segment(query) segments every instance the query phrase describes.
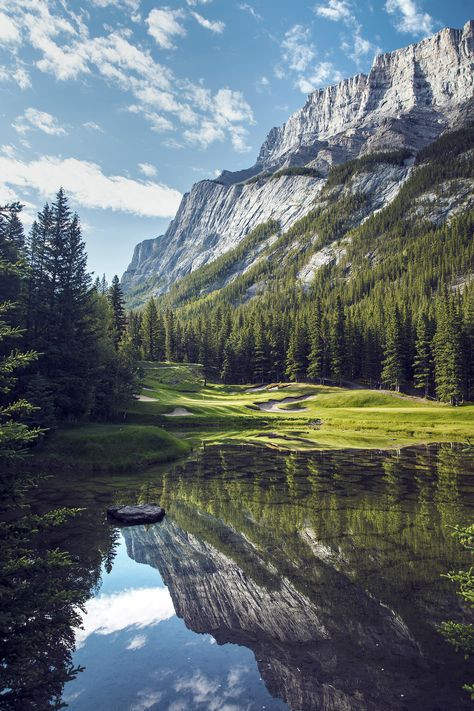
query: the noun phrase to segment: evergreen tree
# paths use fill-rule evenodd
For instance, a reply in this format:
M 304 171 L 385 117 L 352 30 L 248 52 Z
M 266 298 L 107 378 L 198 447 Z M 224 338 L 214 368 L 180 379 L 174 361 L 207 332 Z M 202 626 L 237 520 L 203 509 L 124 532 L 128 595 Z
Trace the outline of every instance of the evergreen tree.
M 286 363 L 286 373 L 290 379 L 297 382 L 305 378 L 307 367 L 308 343 L 306 325 L 301 318 L 297 318 L 294 323 L 291 331 Z
M 310 322 L 310 350 L 309 357 L 308 376 L 313 380 L 318 380 L 322 382 L 324 371 L 324 355 L 323 322 L 321 301 L 318 297 L 315 304 L 313 313 Z
M 331 373 L 334 380 L 341 384 L 346 372 L 346 351 L 345 322 L 344 313 L 341 298 L 337 297 L 335 309 L 331 325 L 331 331 L 330 335 L 331 339 L 330 347 L 331 359 Z
M 454 298 L 445 293 L 438 301 L 436 330 L 434 340 L 435 385 L 437 397 L 443 402 L 447 402 L 453 405 L 458 404 L 462 398 L 462 383 L 463 379 L 462 366 L 462 347 L 461 322 L 459 310 Z
M 391 310 L 388 316 L 385 337 L 385 343 L 383 365 L 381 377 L 383 382 L 391 389 L 399 391 L 401 383 L 404 377 L 403 360 L 402 329 L 399 308 L 395 305 Z
M 122 290 L 118 276 L 114 275 L 111 285 L 108 291 L 108 297 L 112 308 L 113 316 L 113 322 L 112 326 L 113 334 L 113 340 L 117 349 L 126 329 L 126 321 L 124 305 L 124 299 Z
M 143 354 L 144 359 L 154 361 L 160 360 L 161 349 L 162 349 L 160 326 L 160 322 L 154 298 L 151 297 L 144 308 L 141 327 L 141 335 Z
M 433 379 L 433 357 L 431 344 L 432 340 L 432 335 L 429 320 L 424 312 L 419 319 L 417 327 L 415 350 L 415 356 L 413 365 L 414 379 L 414 386 L 423 390 L 425 398 L 430 395 Z

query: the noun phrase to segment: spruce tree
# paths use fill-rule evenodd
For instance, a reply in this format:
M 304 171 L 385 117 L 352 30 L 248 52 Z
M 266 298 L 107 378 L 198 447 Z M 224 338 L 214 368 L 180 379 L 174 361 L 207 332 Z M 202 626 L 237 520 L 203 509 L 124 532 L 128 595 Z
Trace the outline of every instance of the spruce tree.
M 145 360 L 155 361 L 159 360 L 160 350 L 160 326 L 158 314 L 155 301 L 153 297 L 151 297 L 144 308 L 141 327 L 141 333 L 143 356 Z
M 126 329 L 126 321 L 124 305 L 124 298 L 119 278 L 116 274 L 112 280 L 111 286 L 108 291 L 108 297 L 112 308 L 113 316 L 113 322 L 112 326 L 113 332 L 113 340 L 117 349 Z
M 332 378 L 341 384 L 347 370 L 346 357 L 346 346 L 345 323 L 344 311 L 340 297 L 338 296 L 336 302 L 335 310 L 333 316 L 330 335 L 331 339 L 330 347 L 331 359 L 331 370 Z
M 306 325 L 301 318 L 297 318 L 294 323 L 291 331 L 286 362 L 286 373 L 290 379 L 297 382 L 304 379 L 307 370 L 308 354 L 308 342 Z
M 310 351 L 308 361 L 308 376 L 313 380 L 318 380 L 322 383 L 324 372 L 324 354 L 323 321 L 321 302 L 318 297 L 314 309 L 310 322 L 310 332 L 309 336 L 310 344 Z
M 416 334 L 415 355 L 413 364 L 414 380 L 415 387 L 423 390 L 425 398 L 430 395 L 433 379 L 432 335 L 429 321 L 425 313 L 422 313 L 418 321 Z
M 458 404 L 462 398 L 462 383 L 463 379 L 462 366 L 462 340 L 460 312 L 454 298 L 445 292 L 438 300 L 436 332 L 434 338 L 435 383 L 437 397 L 443 402 L 447 402 L 453 405 Z
M 385 343 L 383 365 L 381 377 L 383 383 L 387 385 L 389 389 L 399 390 L 404 377 L 403 358 L 402 329 L 399 308 L 395 305 L 389 312 L 385 334 Z

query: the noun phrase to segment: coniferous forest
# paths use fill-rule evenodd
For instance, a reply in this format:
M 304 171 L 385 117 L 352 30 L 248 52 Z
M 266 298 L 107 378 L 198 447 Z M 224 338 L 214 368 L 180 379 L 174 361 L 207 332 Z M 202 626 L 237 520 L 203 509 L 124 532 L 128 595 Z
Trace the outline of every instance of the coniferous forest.
M 407 158 L 406 152 L 369 155 L 333 169 L 325 185 L 326 205 L 315 209 L 281 236 L 276 222 L 271 220 L 250 233 L 234 250 L 183 278 L 164 296 L 149 299 L 143 309 L 131 312 L 127 328 L 133 346 L 147 359 L 201 362 L 208 376 L 227 383 L 270 382 L 285 380 L 341 384 L 355 381 L 371 387 L 410 391 L 454 405 L 474 398 L 474 274 L 473 212 L 468 210 L 448 222 L 436 223 L 412 208 L 427 190 L 439 191 L 446 180 L 457 181 L 472 178 L 472 127 L 445 135 L 417 156 L 417 168 L 392 203 L 356 227 L 350 226 L 354 213 L 364 209 L 364 195 L 341 196 L 340 187 L 359 171 L 381 163 L 398 164 Z M 321 266 L 308 286 L 296 279 L 302 264 L 318 250 L 339 239 L 345 244 L 345 256 Z M 279 237 L 245 273 L 225 279 L 246 253 L 274 234 Z
M 12 410 L 10 404 L 3 410 L 2 418 L 8 424 L 18 416 L 22 427 L 52 429 L 59 423 L 84 419 L 105 421 L 121 417 L 137 388 L 138 370 L 131 342 L 126 333 L 123 297 L 118 278 L 114 279 L 110 287 L 103 281 L 92 282 L 88 273 L 79 217 L 71 211 L 65 192 L 61 188 L 52 203 L 43 207 L 26 238 L 21 221 L 21 205 L 3 205 L 0 218 L 0 255 L 2 271 L 2 322 L 3 392 L 8 391 L 7 404 L 14 396 L 18 403 Z

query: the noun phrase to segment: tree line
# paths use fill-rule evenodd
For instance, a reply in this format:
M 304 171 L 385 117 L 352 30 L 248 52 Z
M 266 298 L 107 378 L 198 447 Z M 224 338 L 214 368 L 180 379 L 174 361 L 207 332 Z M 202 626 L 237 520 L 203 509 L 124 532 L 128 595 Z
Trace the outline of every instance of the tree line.
M 275 308 L 270 310 L 257 302 L 245 310 L 219 305 L 212 313 L 192 318 L 170 309 L 161 310 L 155 299 L 150 298 L 142 312 L 130 312 L 128 330 L 133 347 L 146 360 L 202 362 L 207 376 L 217 378 L 226 383 L 271 382 L 283 380 L 343 383 L 349 381 L 358 381 L 372 387 L 383 387 L 397 391 L 403 388 L 415 388 L 424 396 L 455 404 L 474 396 L 474 289 L 467 287 L 462 293 L 444 290 L 434 300 L 430 308 L 415 313 L 405 305 L 403 309 L 396 301 L 384 303 L 380 317 L 371 323 L 359 321 L 339 296 L 331 307 L 320 298 L 301 299 L 299 303 L 288 306 L 283 298 L 275 298 Z

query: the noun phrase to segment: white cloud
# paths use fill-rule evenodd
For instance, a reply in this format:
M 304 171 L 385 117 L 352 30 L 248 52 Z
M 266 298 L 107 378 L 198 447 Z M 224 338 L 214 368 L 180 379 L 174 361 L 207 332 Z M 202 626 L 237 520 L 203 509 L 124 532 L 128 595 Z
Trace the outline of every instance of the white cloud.
M 250 5 L 247 3 L 243 3 L 238 5 L 239 9 L 250 14 L 252 17 L 258 21 L 260 21 L 263 19 L 261 15 Z
M 140 0 L 90 0 L 92 4 L 98 7 L 104 8 L 112 5 L 116 7 L 122 5 L 131 10 L 135 12 L 139 9 L 140 5 Z
M 100 125 L 92 121 L 88 121 L 88 122 L 83 123 L 83 127 L 88 129 L 92 131 L 97 131 L 95 132 L 103 133 L 104 132 Z
M 24 68 L 17 66 L 13 73 L 13 78 L 21 89 L 26 89 L 31 87 L 31 81 L 28 72 Z
M 269 79 L 265 76 L 261 76 L 257 81 L 255 85 L 256 89 L 258 93 L 262 93 L 269 92 L 270 83 Z
M 126 650 L 134 651 L 138 650 L 142 648 L 146 645 L 147 641 L 146 635 L 140 634 L 134 636 L 130 641 L 126 647 Z
M 175 615 L 175 611 L 168 588 L 151 588 L 126 590 L 119 593 L 98 596 L 89 600 L 85 606 L 85 612 L 82 622 L 83 627 L 76 630 L 76 647 L 79 648 L 83 646 L 87 638 L 93 634 L 108 635 L 131 627 L 136 628 L 144 628 L 171 618 Z
M 387 0 L 385 4 L 385 8 L 388 13 L 396 17 L 395 26 L 398 31 L 415 35 L 431 34 L 433 31 L 434 20 L 429 14 L 420 10 L 414 0 Z
M 192 10 L 191 14 L 201 26 L 215 33 L 222 33 L 225 28 L 225 23 L 221 21 L 212 21 L 205 18 L 197 12 L 193 11 Z
M 353 16 L 348 3 L 346 0 L 329 0 L 326 5 L 318 5 L 313 9 L 318 16 L 334 21 L 344 21 L 352 20 Z
M 183 19 L 184 15 L 182 10 L 175 10 L 165 7 L 163 8 L 156 8 L 152 9 L 146 21 L 148 25 L 148 32 L 154 39 L 159 46 L 164 49 L 171 49 L 175 48 L 173 41 L 175 37 L 186 36 L 186 29 L 180 24 L 179 20 Z
M 296 83 L 299 89 L 304 93 L 310 93 L 326 84 L 335 83 L 339 82 L 343 77 L 341 73 L 336 69 L 332 63 L 325 61 L 323 61 L 313 67 L 311 72 L 307 76 L 299 78 Z
M 149 178 L 153 178 L 157 175 L 157 171 L 156 167 L 149 163 L 139 163 L 138 166 L 139 169 L 142 174 Z
M 61 184 L 73 201 L 86 208 L 108 209 L 126 212 L 142 216 L 167 218 L 174 215 L 180 203 L 181 195 L 178 191 L 156 182 L 148 181 L 137 181 L 121 176 L 106 176 L 97 164 L 70 158 L 64 159 L 53 156 L 47 156 L 28 162 L 6 156 L 0 156 L 0 174 L 3 184 L 8 188 L 31 189 L 35 191 L 43 198 L 51 198 Z
M 146 689 L 138 692 L 137 696 L 141 700 L 131 706 L 130 711 L 145 711 L 159 703 L 163 696 L 163 692 L 151 690 Z
M 2 12 L 0 12 L 0 43 L 5 44 L 17 44 L 20 40 L 20 32 L 18 27 L 16 23 L 13 19 Z
M 303 73 L 315 56 L 314 45 L 310 42 L 311 37 L 309 29 L 297 24 L 285 33 L 284 39 L 282 43 L 283 55 L 284 60 L 292 70 Z
M 40 54 L 36 64 L 40 70 L 51 74 L 59 81 L 75 80 L 85 76 L 101 78 L 111 85 L 133 96 L 133 103 L 127 109 L 147 120 L 152 131 L 162 132 L 176 130 L 174 118 L 185 126 L 186 139 L 204 147 L 215 141 L 230 140 L 237 150 L 244 150 L 245 125 L 236 128 L 237 120 L 222 114 L 218 100 L 201 82 L 195 83 L 187 79 L 177 77 L 169 67 L 155 61 L 148 50 L 133 43 L 131 30 L 107 28 L 104 35 L 91 37 L 82 17 L 73 13 L 65 3 L 57 3 L 54 15 L 46 0 L 4 0 L 4 11 L 19 26 L 23 43 L 34 48 Z M 182 22 L 188 15 L 182 10 L 173 10 L 167 7 L 152 9 L 147 20 L 149 32 L 163 48 L 171 47 L 176 38 L 186 33 Z M 23 87 L 29 86 L 29 78 L 22 66 L 18 65 L 15 77 L 10 67 L 0 67 L 0 81 L 16 81 Z M 222 31 L 223 23 L 209 21 L 199 15 L 206 27 L 215 32 Z M 242 123 L 252 122 L 250 106 L 248 112 L 242 112 Z M 191 7 L 208 4 L 201 1 L 193 0 Z M 97 0 L 102 7 L 109 0 Z M 122 5 L 130 1 L 121 0 Z M 86 125 L 91 130 L 93 125 Z
M 63 135 L 67 135 L 67 131 L 57 123 L 57 119 L 53 115 L 30 107 L 25 110 L 24 114 L 18 117 L 12 125 L 13 127 L 18 133 L 23 134 L 34 129 L 39 130 L 49 135 L 54 135 L 58 136 Z
M 246 145 L 247 129 L 239 124 L 243 122 L 254 123 L 252 109 L 244 98 L 242 93 L 225 88 L 218 91 L 214 97 L 206 94 L 201 97 L 201 101 L 209 100 L 211 116 L 203 120 L 197 128 L 186 130 L 183 135 L 188 142 L 198 145 L 202 148 L 206 148 L 213 142 L 223 142 L 228 134 L 234 148 L 238 152 L 247 152 L 250 148 Z
M 198 5 L 201 4 L 208 4 L 213 1 L 211 0 L 186 0 L 186 1 L 188 5 L 193 7 Z

